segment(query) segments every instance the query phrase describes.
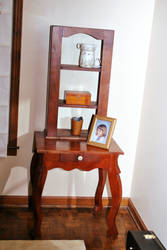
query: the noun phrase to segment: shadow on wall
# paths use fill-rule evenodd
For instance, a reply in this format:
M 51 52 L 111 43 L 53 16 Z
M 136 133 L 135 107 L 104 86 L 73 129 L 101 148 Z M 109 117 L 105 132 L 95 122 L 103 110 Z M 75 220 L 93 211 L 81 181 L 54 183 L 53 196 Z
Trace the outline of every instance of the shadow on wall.
M 18 144 L 20 148 L 18 152 L 17 156 L 9 156 L 6 158 L 0 158 L 0 195 L 18 194 L 18 192 L 20 196 L 20 190 L 22 194 L 28 193 L 28 185 L 30 177 L 30 164 L 32 156 L 33 135 L 29 133 L 25 135 L 18 138 Z
M 18 144 L 20 147 L 17 156 L 9 156 L 6 158 L 0 158 L 0 195 L 28 195 L 30 191 L 30 187 L 29 183 L 30 179 L 30 168 L 32 156 L 33 133 L 29 133 L 18 138 Z M 77 170 L 69 171 L 54 169 L 54 172 L 49 174 L 46 180 L 46 190 L 44 189 L 44 195 L 49 196 L 76 196 L 85 196 L 90 197 L 94 196 L 96 189 L 98 181 L 98 170 L 87 171 L 83 171 Z M 106 186 L 107 196 L 111 196 L 109 184 L 107 178 Z

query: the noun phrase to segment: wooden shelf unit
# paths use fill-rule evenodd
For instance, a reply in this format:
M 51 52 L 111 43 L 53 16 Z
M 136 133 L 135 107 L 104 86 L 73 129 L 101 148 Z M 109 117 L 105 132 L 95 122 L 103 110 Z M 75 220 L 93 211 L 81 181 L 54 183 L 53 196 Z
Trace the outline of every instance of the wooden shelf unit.
M 86 28 L 75 27 L 59 26 L 54 25 L 50 27 L 50 35 L 49 62 L 48 91 L 46 129 L 46 138 L 62 138 L 59 132 L 60 130 L 57 128 L 59 107 L 76 108 L 82 108 L 95 109 L 95 113 L 99 115 L 105 116 L 107 115 L 108 99 L 109 86 L 110 82 L 110 77 L 112 57 L 114 34 L 113 30 L 98 29 Z M 83 71 L 96 72 L 99 74 L 98 80 L 97 101 L 95 102 L 91 102 L 91 105 L 67 105 L 64 100 L 59 99 L 60 79 L 60 74 L 61 70 Z M 79 34 L 80 33 L 85 34 L 90 36 L 98 40 L 101 40 L 101 67 L 95 68 L 83 68 L 78 65 L 66 64 L 61 64 L 62 42 L 63 37 L 69 37 L 75 34 Z M 72 135 L 66 137 L 71 140 Z M 77 138 L 82 141 L 82 136 Z M 64 129 L 64 136 L 66 133 Z

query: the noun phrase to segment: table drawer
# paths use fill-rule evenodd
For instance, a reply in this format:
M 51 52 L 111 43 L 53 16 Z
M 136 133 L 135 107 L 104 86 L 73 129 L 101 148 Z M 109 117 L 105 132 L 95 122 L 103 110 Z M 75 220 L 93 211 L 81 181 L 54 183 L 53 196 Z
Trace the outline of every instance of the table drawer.
M 84 153 L 79 154 L 79 153 L 74 154 L 64 153 L 66 154 L 62 153 L 64 154 L 60 154 L 59 161 L 62 162 L 98 162 L 99 160 L 99 156 L 95 154 L 82 154 Z
M 77 168 L 83 170 L 90 170 L 96 168 L 108 168 L 109 159 L 109 155 L 88 154 L 86 153 L 67 153 L 63 152 L 65 153 L 51 154 L 45 154 L 44 159 L 44 164 L 45 166 L 48 170 L 54 168 L 62 168 L 66 170 L 71 170 Z

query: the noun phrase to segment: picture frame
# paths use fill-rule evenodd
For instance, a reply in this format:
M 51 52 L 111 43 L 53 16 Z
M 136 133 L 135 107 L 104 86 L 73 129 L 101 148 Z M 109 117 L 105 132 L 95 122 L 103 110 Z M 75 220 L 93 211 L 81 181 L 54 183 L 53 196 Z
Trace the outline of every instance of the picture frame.
M 117 120 L 114 118 L 107 117 L 98 115 L 94 115 L 93 118 L 90 128 L 90 133 L 89 131 L 88 137 L 87 144 L 90 145 L 106 149 L 109 149 L 111 142 L 112 138 L 116 123 Z

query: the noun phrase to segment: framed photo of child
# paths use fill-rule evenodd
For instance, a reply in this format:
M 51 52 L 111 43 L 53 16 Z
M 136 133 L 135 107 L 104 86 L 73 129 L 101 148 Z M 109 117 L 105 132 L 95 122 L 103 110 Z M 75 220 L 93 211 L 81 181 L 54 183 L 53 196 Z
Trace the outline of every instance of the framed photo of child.
M 87 144 L 99 147 L 106 149 L 109 149 L 112 137 L 116 123 L 116 119 L 97 115 L 94 115 L 90 128 L 90 131 L 88 137 Z

